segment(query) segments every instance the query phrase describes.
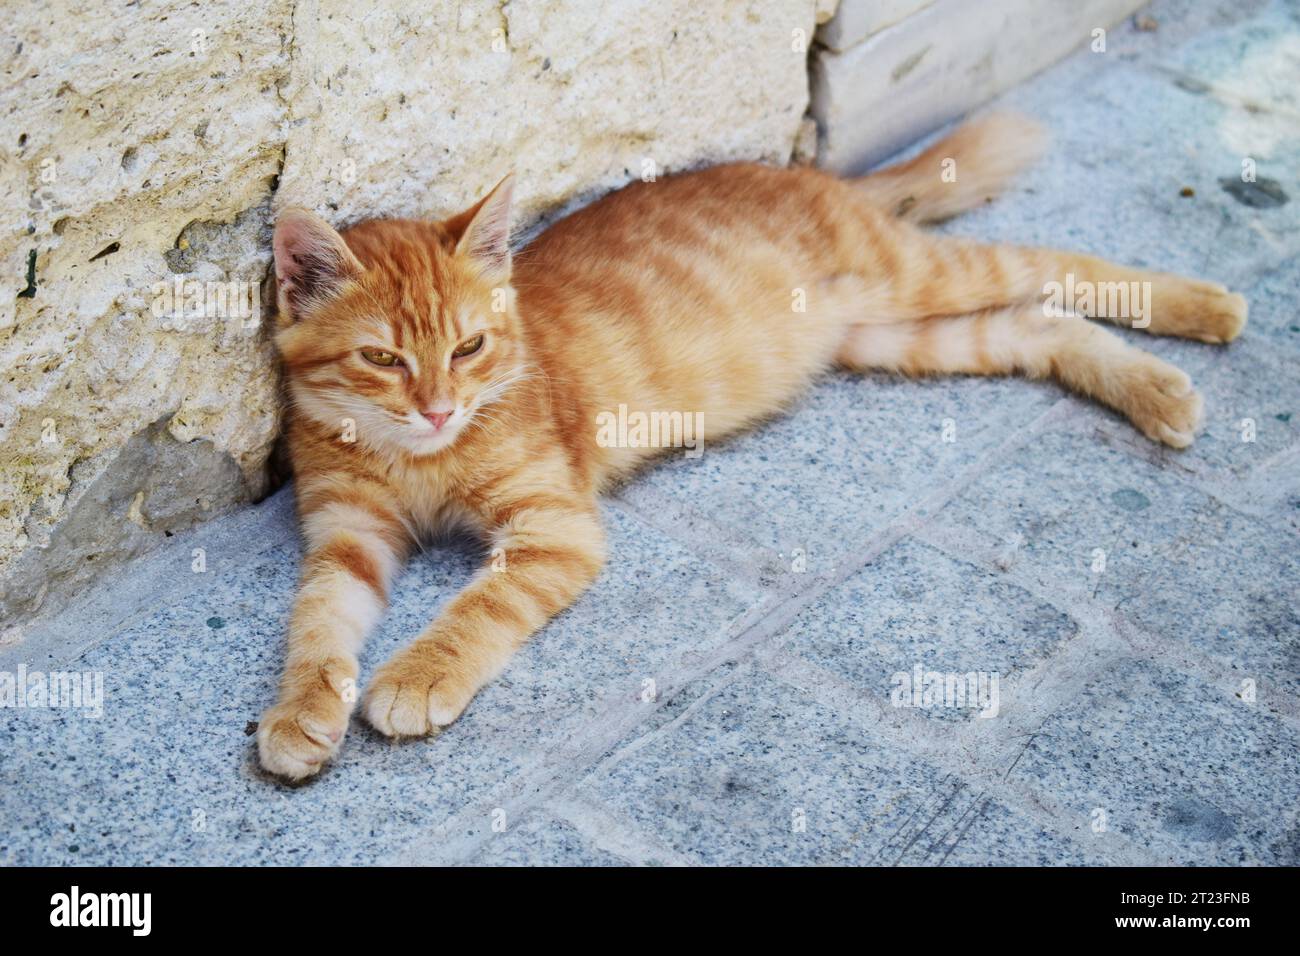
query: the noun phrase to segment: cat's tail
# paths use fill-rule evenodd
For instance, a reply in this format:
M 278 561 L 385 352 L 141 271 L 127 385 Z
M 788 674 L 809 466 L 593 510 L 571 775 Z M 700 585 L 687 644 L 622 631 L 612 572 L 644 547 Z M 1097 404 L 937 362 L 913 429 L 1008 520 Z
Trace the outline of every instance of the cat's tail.
M 936 222 L 980 205 L 1004 189 L 1015 175 L 1038 159 L 1046 146 L 1047 134 L 1040 125 L 1026 117 L 1012 113 L 995 113 L 963 125 L 954 132 L 909 161 L 874 172 L 855 181 L 873 202 L 903 219 L 918 222 Z

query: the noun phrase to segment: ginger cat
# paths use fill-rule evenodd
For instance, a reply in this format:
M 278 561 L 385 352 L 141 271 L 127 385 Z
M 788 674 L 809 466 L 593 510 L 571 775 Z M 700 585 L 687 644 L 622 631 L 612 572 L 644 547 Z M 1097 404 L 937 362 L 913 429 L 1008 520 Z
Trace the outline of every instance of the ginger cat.
M 509 176 L 475 206 L 444 221 L 367 221 L 340 234 L 308 211 L 287 210 L 275 225 L 274 248 L 282 329 L 276 336 L 291 399 L 287 430 L 306 550 L 279 699 L 259 723 L 258 744 L 263 767 L 292 780 L 314 775 L 338 750 L 357 699 L 358 651 L 385 606 L 389 584 L 419 536 L 446 525 L 468 526 L 504 553 L 503 571 L 485 568 L 412 643 L 377 670 L 362 701 L 369 723 L 390 737 L 428 735 L 451 723 L 529 637 L 593 583 L 606 557 L 597 494 L 656 450 L 605 446 L 597 440 L 597 416 L 617 409 L 701 411 L 710 441 L 772 415 L 833 363 L 857 370 L 1050 377 L 1119 411 L 1149 438 L 1180 448 L 1192 442 L 1202 403 L 1185 373 L 1076 315 L 1053 316 L 1043 303 L 1048 283 L 1150 283 L 1146 331 L 1219 343 L 1235 339 L 1246 319 L 1246 301 L 1215 284 L 1131 269 L 1079 254 L 984 244 L 926 234 L 913 223 L 939 220 L 983 202 L 1038 153 L 1042 134 L 1026 119 L 996 115 L 965 127 L 907 164 L 846 181 L 819 170 L 732 164 L 629 186 L 556 223 L 513 259 L 508 247 L 511 189 Z M 1088 315 L 1106 311 L 1100 295 L 1083 301 Z M 956 181 L 940 176 L 947 159 L 956 160 Z

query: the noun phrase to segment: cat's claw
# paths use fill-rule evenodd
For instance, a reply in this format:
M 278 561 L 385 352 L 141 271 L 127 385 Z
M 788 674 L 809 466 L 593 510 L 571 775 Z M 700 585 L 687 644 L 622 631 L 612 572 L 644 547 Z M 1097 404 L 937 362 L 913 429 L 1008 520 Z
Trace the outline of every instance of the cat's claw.
M 468 704 L 470 696 L 451 668 L 442 666 L 436 649 L 412 647 L 401 653 L 382 667 L 368 689 L 365 704 L 365 717 L 375 729 L 389 737 L 418 737 L 433 734 L 456 719 Z
M 1179 449 L 1191 446 L 1203 415 L 1203 401 L 1201 395 L 1195 390 L 1189 377 L 1181 370 L 1153 356 L 1144 354 L 1141 359 L 1140 371 L 1126 395 L 1125 403 L 1128 416 L 1135 426 L 1151 439 Z
M 348 720 L 348 704 L 330 690 L 308 695 L 303 699 L 278 703 L 264 714 L 258 726 L 257 743 L 261 764 L 267 771 L 291 780 L 302 780 L 319 772 L 323 765 L 337 753 L 342 741 Z
M 319 665 L 309 665 L 302 669 L 303 681 L 296 692 L 267 710 L 258 725 L 257 743 L 261 765 L 268 771 L 291 780 L 301 780 L 318 773 L 323 765 L 337 753 L 345 734 L 356 697 L 355 669 L 344 662 L 328 661 Z

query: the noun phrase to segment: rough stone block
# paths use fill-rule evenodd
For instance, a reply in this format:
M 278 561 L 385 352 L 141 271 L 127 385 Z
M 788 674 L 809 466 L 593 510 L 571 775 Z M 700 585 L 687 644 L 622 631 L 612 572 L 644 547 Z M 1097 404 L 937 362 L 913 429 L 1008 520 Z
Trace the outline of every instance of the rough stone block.
M 308 206 L 341 226 L 376 215 L 442 216 L 466 207 L 512 167 L 517 171 L 520 230 L 640 176 L 648 161 L 659 173 L 730 159 L 789 162 L 808 102 L 807 40 L 831 12 L 827 0 L 800 0 L 775 15 L 759 0 L 721 6 L 677 0 L 667 4 L 465 0 L 414 10 L 403 0 L 372 2 L 362 18 L 345 0 L 251 5 L 222 0 L 174 9 L 141 4 L 64 11 L 27 0 L 8 13 L 0 110 L 5 122 L 0 200 L 12 214 L 0 231 L 0 258 L 11 292 L 0 297 L 0 549 L 0 590 L 22 592 L 0 609 L 0 628 L 42 606 L 57 611 L 73 592 L 92 553 L 99 568 L 161 542 L 164 535 L 131 522 L 129 504 L 143 488 L 120 452 L 160 419 L 203 493 L 215 487 L 212 512 L 261 494 L 278 415 L 277 378 L 258 291 L 270 265 L 269 228 L 276 212 L 288 205 Z M 202 284 L 203 296 L 185 291 L 183 316 L 165 299 L 177 281 Z M 16 558 L 43 551 L 22 567 L 46 570 L 52 587 L 34 590 Z M 234 461 L 243 480 L 226 481 L 226 461 Z M 249 315 L 229 304 L 237 292 Z
M 1008 0 L 996 3 L 970 3 L 965 0 L 938 0 L 889 29 L 880 32 L 842 53 L 824 51 L 814 60 L 813 109 L 823 136 L 818 163 L 840 172 L 860 172 L 946 122 L 961 115 L 1054 62 L 1092 38 L 1092 30 L 1105 27 L 1142 5 L 1141 0 L 1088 0 L 1079 3 Z
M 819 29 L 817 36 L 818 41 L 834 52 L 843 52 L 880 30 L 897 24 L 935 0 L 841 0 L 834 17 Z

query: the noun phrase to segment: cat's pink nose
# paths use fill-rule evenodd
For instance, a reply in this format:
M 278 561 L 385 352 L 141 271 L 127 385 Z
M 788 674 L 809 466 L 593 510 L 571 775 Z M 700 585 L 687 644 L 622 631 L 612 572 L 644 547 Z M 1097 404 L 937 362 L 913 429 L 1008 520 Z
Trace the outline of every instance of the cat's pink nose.
M 439 431 L 455 411 L 453 411 L 439 412 L 427 411 L 422 413 L 427 420 Z

